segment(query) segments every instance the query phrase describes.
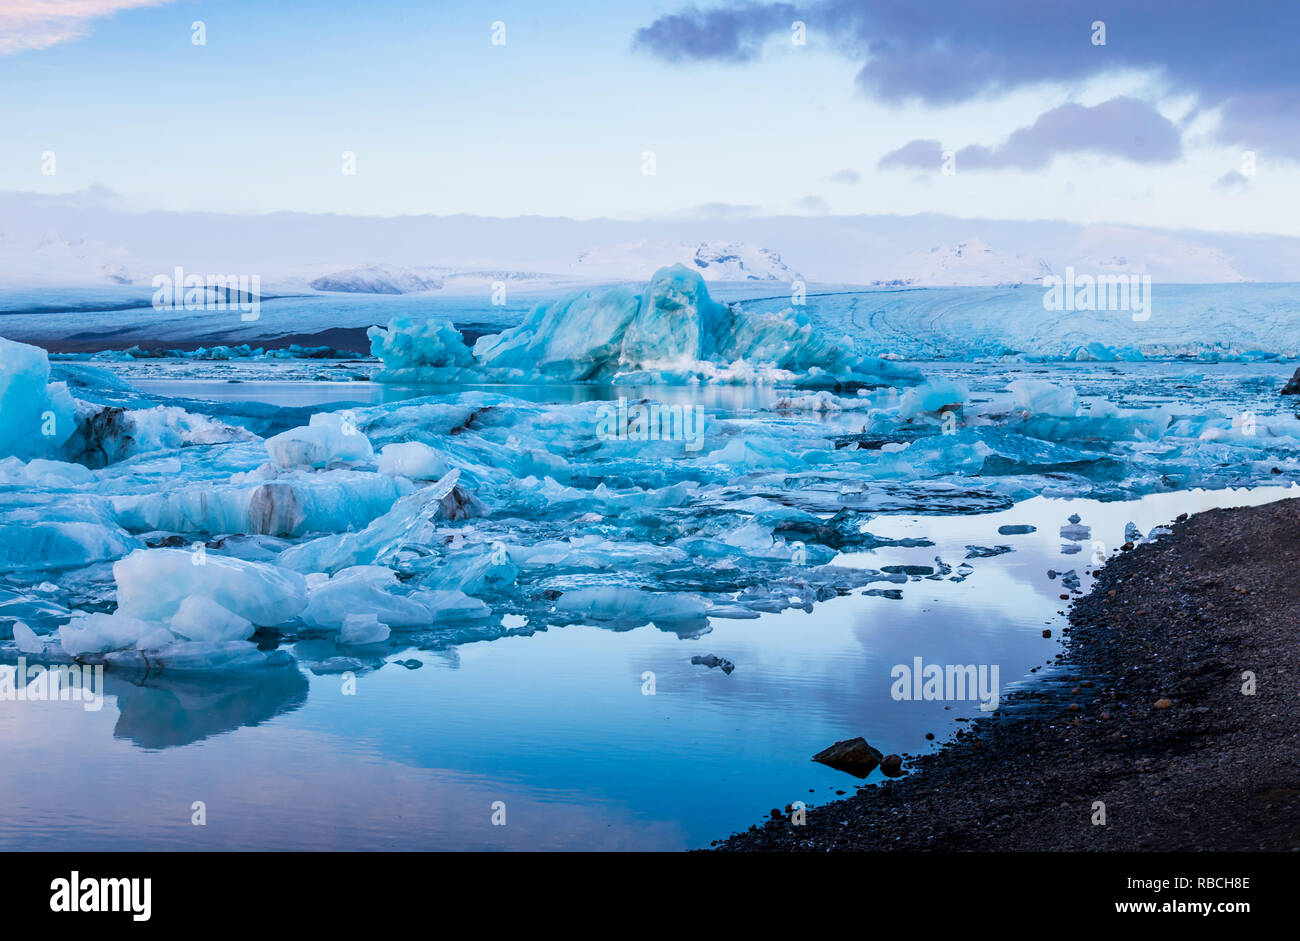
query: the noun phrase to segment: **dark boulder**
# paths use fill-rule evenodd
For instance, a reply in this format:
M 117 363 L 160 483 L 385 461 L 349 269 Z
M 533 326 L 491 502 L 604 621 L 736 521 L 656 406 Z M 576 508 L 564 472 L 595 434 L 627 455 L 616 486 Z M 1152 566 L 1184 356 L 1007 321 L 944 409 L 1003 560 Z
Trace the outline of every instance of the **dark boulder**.
M 882 753 L 867 743 L 862 737 L 840 741 L 813 756 L 814 760 L 862 778 L 867 777 L 870 773 L 882 760 Z

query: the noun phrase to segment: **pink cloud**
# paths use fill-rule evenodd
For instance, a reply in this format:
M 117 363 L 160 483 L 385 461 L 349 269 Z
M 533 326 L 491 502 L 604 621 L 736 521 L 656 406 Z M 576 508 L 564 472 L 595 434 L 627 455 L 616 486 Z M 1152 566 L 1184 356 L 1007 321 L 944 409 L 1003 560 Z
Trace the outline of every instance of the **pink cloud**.
M 7 55 L 29 50 L 43 49 L 61 42 L 79 38 L 89 33 L 91 21 L 123 10 L 161 5 L 172 0 L 6 0 L 0 7 L 0 55 Z

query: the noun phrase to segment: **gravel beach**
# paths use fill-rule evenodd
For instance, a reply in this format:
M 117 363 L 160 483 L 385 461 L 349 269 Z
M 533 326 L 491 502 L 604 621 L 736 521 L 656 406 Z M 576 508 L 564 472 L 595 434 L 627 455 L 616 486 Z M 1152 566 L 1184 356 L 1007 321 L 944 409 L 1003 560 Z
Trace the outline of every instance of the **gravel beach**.
M 806 812 L 806 823 L 795 826 L 788 812 L 717 843 L 718 850 L 764 851 L 1292 851 L 1300 849 L 1300 714 L 1300 498 L 1255 507 L 1209 511 L 1172 524 L 1172 534 L 1121 553 L 1104 565 L 1091 592 L 1073 604 L 1062 658 L 1030 688 L 1006 697 L 998 714 L 971 724 L 938 751 L 905 762 L 909 774 Z

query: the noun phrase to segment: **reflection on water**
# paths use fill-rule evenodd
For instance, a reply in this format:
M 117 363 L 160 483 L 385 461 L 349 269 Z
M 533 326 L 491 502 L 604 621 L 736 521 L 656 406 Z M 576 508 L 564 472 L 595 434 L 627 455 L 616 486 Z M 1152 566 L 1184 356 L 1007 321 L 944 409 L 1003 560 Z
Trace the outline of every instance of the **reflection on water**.
M 433 651 L 410 649 L 381 658 L 352 651 L 350 667 L 332 642 L 302 641 L 292 648 L 299 665 L 209 683 L 198 677 L 106 675 L 108 702 L 99 713 L 75 703 L 0 702 L 1 846 L 12 849 L 394 848 L 399 849 L 676 849 L 702 846 L 797 799 L 820 804 L 865 783 L 809 759 L 832 741 L 860 735 L 885 752 L 919 753 L 979 713 L 978 701 L 896 701 L 890 693 L 892 667 L 920 657 L 928 664 L 998 664 L 1003 695 L 1057 655 L 1068 572 L 1086 592 L 1094 552 L 1110 553 L 1130 521 L 1144 533 L 1182 512 L 1269 501 L 1295 492 L 1280 489 L 1162 494 L 1131 502 L 1034 499 L 985 516 L 878 516 L 870 526 L 876 536 L 927 540 L 933 543 L 844 555 L 839 565 L 918 567 L 890 588 L 902 597 L 856 591 L 813 606 L 747 620 L 712 619 L 709 631 L 692 640 L 648 626 L 620 632 L 579 624 Z M 709 653 L 734 662 L 733 674 L 690 662 Z M 1000 525 L 1035 525 L 1032 534 L 999 535 Z M 191 824 L 193 802 L 206 805 L 206 827 Z M 1060 534 L 1073 513 L 1090 529 Z M 492 824 L 496 802 L 504 802 L 505 826 Z M 988 558 L 967 547 L 1014 549 Z
M 112 671 L 105 675 L 106 694 L 115 697 L 119 715 L 113 733 L 143 748 L 156 749 L 187 745 L 244 727 L 254 727 L 274 717 L 301 707 L 307 702 L 309 683 L 296 667 L 271 667 L 213 678 L 197 674 L 161 674 L 138 678 Z

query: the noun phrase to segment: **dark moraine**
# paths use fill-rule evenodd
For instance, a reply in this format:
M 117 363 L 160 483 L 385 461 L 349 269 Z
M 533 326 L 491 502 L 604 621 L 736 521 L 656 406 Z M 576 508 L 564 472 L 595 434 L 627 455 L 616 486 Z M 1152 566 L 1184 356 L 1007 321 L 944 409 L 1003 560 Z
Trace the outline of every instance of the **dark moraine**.
M 1007 697 L 998 715 L 974 723 L 941 750 L 909 761 L 910 775 L 808 811 L 806 826 L 793 826 L 788 814 L 719 842 L 719 849 L 796 851 L 857 850 L 1067 850 L 1300 850 L 1300 500 L 1291 499 L 1256 507 L 1209 511 L 1173 525 L 1173 534 L 1115 557 L 1102 569 L 1091 593 L 1073 605 L 1064 654 L 1033 688 Z M 1243 693 L 1246 671 L 1254 674 L 1255 695 Z M 1096 825 L 1095 801 L 1105 804 L 1105 825 Z

